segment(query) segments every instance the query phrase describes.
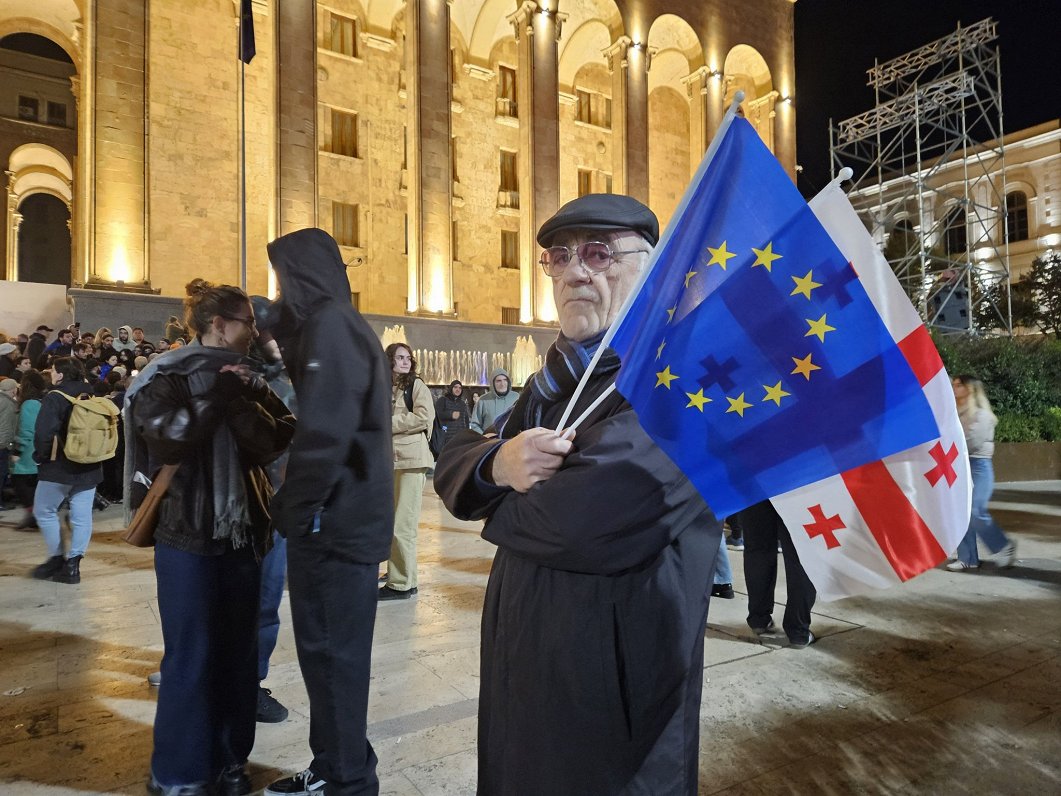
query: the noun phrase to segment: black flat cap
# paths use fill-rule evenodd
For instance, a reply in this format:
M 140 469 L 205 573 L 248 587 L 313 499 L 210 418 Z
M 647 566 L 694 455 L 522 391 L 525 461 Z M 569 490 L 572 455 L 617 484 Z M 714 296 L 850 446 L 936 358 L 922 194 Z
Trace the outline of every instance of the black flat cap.
M 576 228 L 615 230 L 631 230 L 638 233 L 654 246 L 659 240 L 659 225 L 655 214 L 646 206 L 632 197 L 612 194 L 588 194 L 564 204 L 538 231 L 537 240 L 542 247 L 550 246 L 557 232 L 567 229 Z

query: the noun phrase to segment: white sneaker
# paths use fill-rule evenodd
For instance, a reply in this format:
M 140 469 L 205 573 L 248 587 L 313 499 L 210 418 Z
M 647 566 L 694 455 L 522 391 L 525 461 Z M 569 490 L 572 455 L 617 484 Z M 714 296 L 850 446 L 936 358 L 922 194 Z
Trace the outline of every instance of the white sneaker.
M 979 564 L 968 564 L 960 560 L 956 560 L 946 565 L 946 569 L 950 571 L 958 571 L 975 570 L 979 568 Z
M 1015 542 L 1009 541 L 1003 549 L 996 555 L 995 560 L 998 566 L 1002 568 L 1011 568 L 1016 561 L 1016 547 Z

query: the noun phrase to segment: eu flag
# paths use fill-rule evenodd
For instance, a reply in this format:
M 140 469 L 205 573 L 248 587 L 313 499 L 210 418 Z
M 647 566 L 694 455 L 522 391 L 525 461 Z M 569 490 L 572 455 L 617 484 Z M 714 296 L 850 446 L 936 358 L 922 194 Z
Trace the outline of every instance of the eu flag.
M 718 517 L 725 516 L 757 502 L 912 447 L 939 435 L 935 420 L 920 385 L 879 316 L 854 271 L 749 123 L 735 118 L 698 183 L 693 184 L 659 248 L 655 267 L 610 342 L 623 361 L 616 386 L 636 411 L 640 423 L 698 488 Z

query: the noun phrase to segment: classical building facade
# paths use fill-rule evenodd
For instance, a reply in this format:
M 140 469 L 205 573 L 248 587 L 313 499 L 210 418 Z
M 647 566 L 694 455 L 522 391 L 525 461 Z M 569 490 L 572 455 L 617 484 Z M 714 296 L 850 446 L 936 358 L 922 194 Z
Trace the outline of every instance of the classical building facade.
M 888 234 L 901 224 L 914 233 L 931 229 L 925 247 L 958 255 L 967 251 L 987 271 L 1003 271 L 1001 259 L 1006 259 L 1011 280 L 1016 282 L 1038 256 L 1061 248 L 1061 124 L 1057 119 L 1004 135 L 1001 148 L 998 141 L 988 142 L 983 149 L 991 153 L 989 158 L 974 150 L 963 157 L 953 156 L 944 167 L 929 166 L 924 173 L 903 175 L 879 184 L 868 184 L 848 195 L 853 204 L 866 219 L 883 247 Z M 910 187 L 923 180 L 934 201 L 924 206 L 924 218 L 918 218 Z M 979 174 L 983 163 L 989 164 L 985 178 L 975 181 L 973 203 L 983 211 L 971 211 L 962 200 L 968 175 Z M 894 219 L 889 230 L 873 222 L 881 217 Z
M 62 281 L 32 257 L 44 236 L 70 251 L 67 285 L 179 295 L 194 275 L 238 284 L 241 271 L 241 230 L 247 235 L 247 289 L 272 292 L 264 245 L 278 235 L 315 224 L 334 234 L 348 263 L 354 301 L 364 312 L 394 316 L 423 315 L 490 324 L 548 324 L 556 319 L 548 280 L 538 267 L 534 230 L 562 203 L 586 192 L 624 192 L 647 202 L 666 224 L 737 88 L 746 91 L 742 110 L 791 174 L 795 160 L 793 16 L 792 0 L 709 0 L 677 6 L 665 0 L 329 0 L 252 0 L 257 55 L 242 74 L 237 52 L 239 0 L 5 0 L 0 6 L 0 159 L 6 173 L 7 202 L 0 237 L 7 280 Z M 246 223 L 240 210 L 241 138 L 245 143 Z M 70 239 L 60 236 L 66 212 Z

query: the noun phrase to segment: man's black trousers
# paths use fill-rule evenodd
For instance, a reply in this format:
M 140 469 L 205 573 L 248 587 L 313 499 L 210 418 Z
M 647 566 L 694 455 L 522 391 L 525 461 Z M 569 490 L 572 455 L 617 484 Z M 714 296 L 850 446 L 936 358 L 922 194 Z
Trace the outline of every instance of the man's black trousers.
M 378 563 L 364 564 L 350 559 L 342 538 L 329 538 L 321 532 L 288 537 L 288 585 L 297 653 L 310 701 L 310 747 L 313 754 L 312 771 L 328 783 L 324 792 L 330 796 L 347 796 L 378 793 L 377 758 L 366 736 L 371 649 L 378 596 Z

